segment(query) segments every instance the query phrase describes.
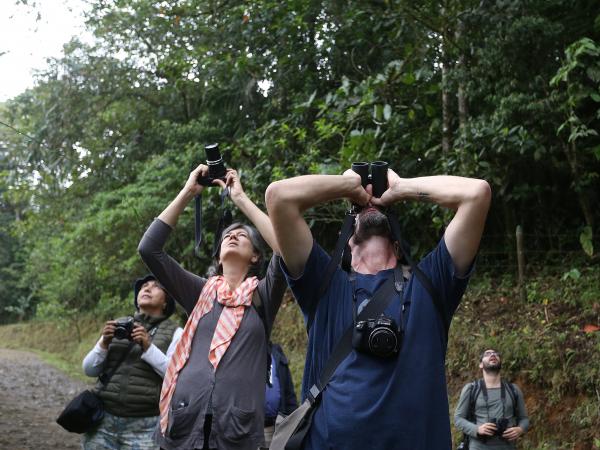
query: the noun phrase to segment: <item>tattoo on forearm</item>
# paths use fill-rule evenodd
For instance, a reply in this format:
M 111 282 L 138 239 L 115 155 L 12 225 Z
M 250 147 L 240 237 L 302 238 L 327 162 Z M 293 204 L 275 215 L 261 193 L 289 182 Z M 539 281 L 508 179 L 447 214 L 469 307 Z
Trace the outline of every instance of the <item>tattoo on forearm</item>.
M 425 192 L 419 192 L 417 193 L 417 197 L 419 200 L 426 201 L 431 201 L 431 198 L 429 193 Z

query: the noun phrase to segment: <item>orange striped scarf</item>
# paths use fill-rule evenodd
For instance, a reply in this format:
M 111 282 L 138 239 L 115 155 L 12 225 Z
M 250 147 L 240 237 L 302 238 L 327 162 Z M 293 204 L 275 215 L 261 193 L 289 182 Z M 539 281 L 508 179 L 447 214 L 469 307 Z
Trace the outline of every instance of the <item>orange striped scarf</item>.
M 245 308 L 251 304 L 253 293 L 259 280 L 255 277 L 248 278 L 232 292 L 227 282 L 223 276 L 215 276 L 208 279 L 200 294 L 199 298 L 185 326 L 183 333 L 169 362 L 162 385 L 159 407 L 160 411 L 160 423 L 162 434 L 165 435 L 168 422 L 169 409 L 179 373 L 188 360 L 194 335 L 199 322 L 202 317 L 213 309 L 215 296 L 224 307 L 218 321 L 210 346 L 208 358 L 215 370 L 230 344 L 239 327 L 244 314 Z

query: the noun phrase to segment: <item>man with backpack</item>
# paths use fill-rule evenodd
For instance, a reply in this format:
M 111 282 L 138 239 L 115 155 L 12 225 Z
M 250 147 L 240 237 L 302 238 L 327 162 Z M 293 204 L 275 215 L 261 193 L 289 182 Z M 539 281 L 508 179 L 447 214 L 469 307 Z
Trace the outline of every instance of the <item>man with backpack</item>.
M 464 433 L 465 444 L 464 449 L 475 450 L 508 450 L 516 448 L 515 443 L 527 430 L 529 426 L 529 422 L 522 392 L 515 384 L 504 381 L 500 375 L 501 365 L 501 357 L 499 351 L 492 349 L 487 349 L 481 354 L 479 367 L 483 370 L 483 378 L 467 384 L 463 387 L 455 413 L 455 426 Z

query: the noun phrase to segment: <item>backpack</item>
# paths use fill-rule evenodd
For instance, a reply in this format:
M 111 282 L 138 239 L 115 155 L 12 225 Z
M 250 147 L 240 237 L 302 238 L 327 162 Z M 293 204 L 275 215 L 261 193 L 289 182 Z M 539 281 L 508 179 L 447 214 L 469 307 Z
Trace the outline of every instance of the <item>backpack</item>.
M 479 379 L 469 383 L 469 405 L 466 419 L 475 423 L 475 407 L 477 398 L 482 391 L 487 398 L 487 390 L 485 387 L 485 383 L 483 379 Z M 501 380 L 502 385 L 511 398 L 513 406 L 513 416 L 518 419 L 518 406 L 517 402 L 518 398 L 518 393 L 513 383 L 509 383 L 503 380 Z M 457 448 L 457 450 L 469 450 L 469 446 L 470 436 L 463 433 L 463 439 Z

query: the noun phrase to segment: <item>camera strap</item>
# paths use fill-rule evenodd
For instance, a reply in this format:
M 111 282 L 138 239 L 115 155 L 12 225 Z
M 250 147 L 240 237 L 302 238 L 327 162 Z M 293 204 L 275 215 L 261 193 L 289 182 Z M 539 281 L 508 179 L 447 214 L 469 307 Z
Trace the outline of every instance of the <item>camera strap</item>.
M 232 223 L 232 214 L 227 204 L 230 192 L 228 187 L 221 191 L 221 214 L 215 234 L 215 238 L 213 246 L 212 256 L 214 257 L 218 254 L 221 235 L 224 229 Z M 201 258 L 200 247 L 203 238 L 202 227 L 202 223 L 203 219 L 202 214 L 202 195 L 199 194 L 194 197 L 195 205 L 195 237 L 194 254 L 199 258 Z
M 212 256 L 216 257 L 218 256 L 222 233 L 232 222 L 232 215 L 231 211 L 228 206 L 228 201 L 230 198 L 230 191 L 229 187 L 222 190 L 220 195 L 221 199 L 221 213 L 215 234 L 213 246 L 213 251 Z
M 388 210 L 385 214 L 387 216 L 393 240 L 397 241 L 403 254 L 410 266 L 412 272 L 418 279 L 430 296 L 441 320 L 443 325 L 445 341 L 447 343 L 450 324 L 449 312 L 443 303 L 439 294 L 433 285 L 431 281 L 413 261 L 408 243 L 403 239 L 399 223 L 395 215 Z M 317 298 L 321 298 L 325 293 L 329 287 L 332 276 L 342 260 L 342 255 L 347 244 L 354 231 L 356 217 L 357 213 L 353 210 L 349 210 L 346 214 L 336 245 L 326 269 L 320 286 L 317 294 Z M 314 305 L 311 311 L 309 311 L 307 323 L 307 330 L 311 328 L 316 311 L 316 305 Z
M 439 294 L 428 277 L 421 270 L 412 259 L 409 245 L 402 237 L 399 223 L 395 215 L 389 210 L 386 214 L 391 230 L 393 239 L 397 241 L 406 260 L 409 264 L 412 272 L 419 280 L 422 285 L 428 292 L 432 300 L 444 327 L 445 338 L 445 342 L 448 343 L 448 334 L 450 326 L 450 322 L 449 313 Z
M 202 197 L 200 193 L 194 197 L 195 205 L 195 239 L 194 254 L 199 258 L 201 257 L 200 252 L 200 246 L 202 242 Z
M 361 311 L 355 320 L 359 321 L 380 316 L 395 297 L 403 292 L 403 276 L 399 263 L 394 270 L 393 276 L 391 276 L 377 289 L 372 298 Z M 352 339 L 354 323 L 346 330 L 334 348 L 322 371 L 317 384 L 310 389 L 309 396 L 312 396 L 316 401 L 332 376 L 339 364 L 345 359 L 352 349 Z
M 479 384 L 480 382 L 480 389 L 486 404 L 486 410 L 488 422 L 490 422 L 489 412 L 488 395 L 486 384 L 484 379 L 480 379 Z M 502 411 L 502 415 L 504 418 L 506 413 L 505 408 L 506 390 L 505 383 L 501 381 L 501 395 Z
M 326 267 L 324 275 L 317 294 L 317 298 L 321 298 L 325 293 L 329 287 L 332 276 L 342 260 L 342 254 L 346 245 L 348 242 L 354 231 L 356 217 L 356 213 L 351 210 L 346 213 L 340 233 L 330 260 Z M 308 313 L 307 327 L 307 331 L 311 328 L 316 311 L 316 303 Z

